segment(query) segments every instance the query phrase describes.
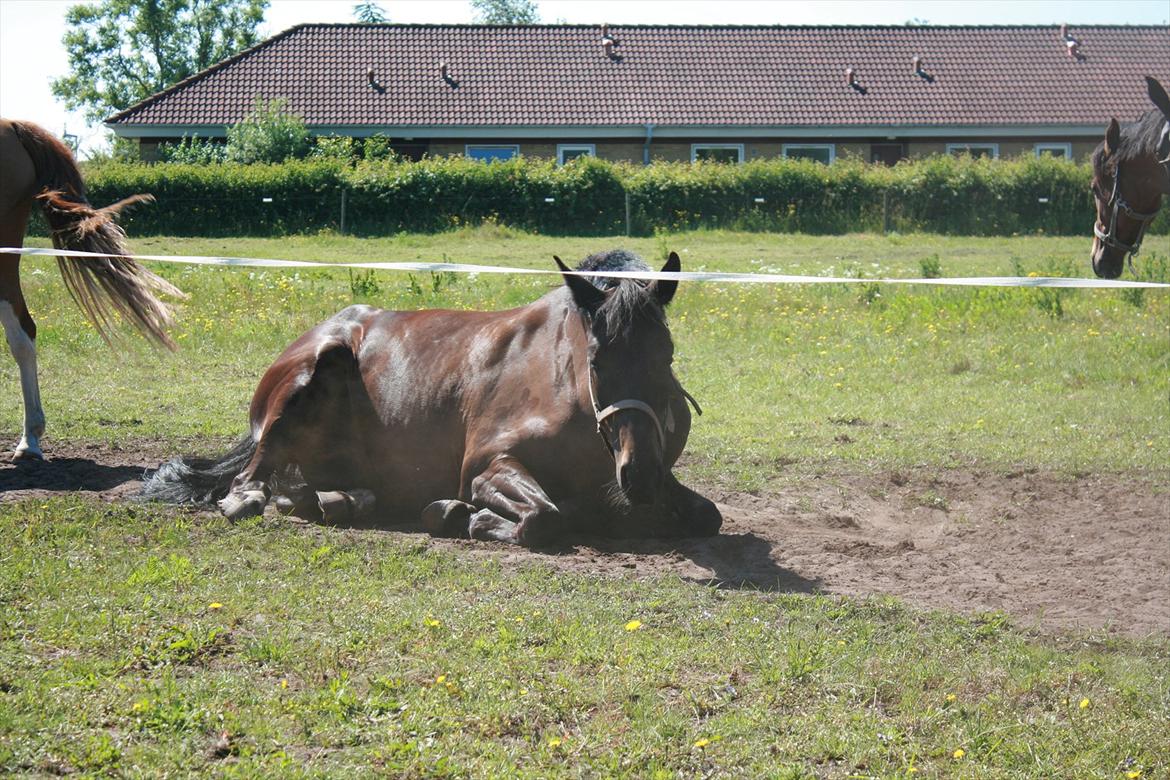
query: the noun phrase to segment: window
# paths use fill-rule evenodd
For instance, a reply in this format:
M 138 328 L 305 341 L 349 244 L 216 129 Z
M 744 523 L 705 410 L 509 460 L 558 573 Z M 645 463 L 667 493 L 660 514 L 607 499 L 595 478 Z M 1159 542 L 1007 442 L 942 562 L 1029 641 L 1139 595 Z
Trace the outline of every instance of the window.
M 466 156 L 472 159 L 487 162 L 499 160 L 507 160 L 519 155 L 519 145 L 466 145 L 465 150 Z
M 947 154 L 954 156 L 969 155 L 976 158 L 985 157 L 989 157 L 994 159 L 999 157 L 999 150 L 998 143 L 947 143 L 946 148 Z
M 782 154 L 784 158 L 795 159 L 811 159 L 826 164 L 831 164 L 835 159 L 835 144 L 782 144 Z
M 691 144 L 691 162 L 708 161 L 726 163 L 741 163 L 744 158 L 744 144 Z
M 1034 145 L 1034 152 L 1037 157 L 1046 156 L 1050 156 L 1065 159 L 1072 159 L 1071 143 L 1067 142 L 1039 142 Z
M 557 149 L 557 156 L 558 164 L 563 165 L 572 161 L 580 157 L 591 157 L 596 156 L 595 144 L 558 144 Z

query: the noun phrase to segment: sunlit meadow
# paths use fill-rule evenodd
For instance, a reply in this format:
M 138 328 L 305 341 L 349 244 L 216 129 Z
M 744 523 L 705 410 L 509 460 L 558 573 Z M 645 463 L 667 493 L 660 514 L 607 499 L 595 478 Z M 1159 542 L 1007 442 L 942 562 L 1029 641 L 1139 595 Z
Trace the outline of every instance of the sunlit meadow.
M 910 609 L 895 601 L 720 589 L 664 578 L 642 581 L 561 574 L 537 562 L 509 564 L 430 547 L 425 538 L 299 526 L 271 517 L 242 523 L 158 506 L 114 505 L 70 496 L 0 504 L 0 772 L 26 775 L 290 777 L 773 777 L 777 778 L 1056 777 L 1153 778 L 1170 774 L 1170 642 L 1092 635 L 1041 636 L 1015 628 L 1005 614 L 956 615 Z M 684 270 L 771 271 L 857 278 L 851 285 L 759 286 L 684 284 L 670 310 L 680 379 L 701 404 L 681 471 L 690 482 L 764 491 L 816 474 L 905 469 L 1127 473 L 1165 492 L 1170 458 L 1170 295 L 1165 291 L 1071 291 L 907 287 L 875 283 L 879 277 L 1088 274 L 1085 240 L 1057 238 L 809 237 L 703 232 L 638 239 L 553 239 L 490 226 L 442 235 L 360 240 L 328 235 L 279 240 L 139 238 L 137 251 L 326 260 L 445 260 L 549 269 L 552 253 L 572 261 L 599 249 L 626 245 L 656 264 L 668 249 L 682 254 Z M 97 442 L 175 452 L 212 451 L 244 432 L 250 392 L 273 357 L 304 329 L 353 301 L 389 307 L 500 308 L 525 304 L 557 283 L 556 277 L 158 267 L 191 296 L 179 306 L 176 354 L 157 353 L 132 337 L 111 352 L 74 310 L 50 260 L 25 261 L 23 278 L 37 319 L 50 457 L 56 442 Z M 0 360 L 0 429 L 14 443 L 21 417 L 15 368 Z M 1138 261 L 1138 272 L 1165 282 L 1169 242 L 1156 235 Z

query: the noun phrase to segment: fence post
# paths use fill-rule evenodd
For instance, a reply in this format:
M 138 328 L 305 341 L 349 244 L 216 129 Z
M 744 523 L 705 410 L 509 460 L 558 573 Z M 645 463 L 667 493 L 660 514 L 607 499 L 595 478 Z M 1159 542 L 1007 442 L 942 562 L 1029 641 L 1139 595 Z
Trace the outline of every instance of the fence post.
M 342 188 L 341 192 L 340 215 L 340 219 L 339 234 L 344 235 L 346 231 L 346 219 L 347 197 L 347 189 Z
M 883 234 L 888 234 L 890 230 L 889 191 L 889 189 L 887 188 L 883 190 Z
M 626 237 L 631 237 L 631 209 L 630 194 L 628 190 L 624 190 L 625 202 Z

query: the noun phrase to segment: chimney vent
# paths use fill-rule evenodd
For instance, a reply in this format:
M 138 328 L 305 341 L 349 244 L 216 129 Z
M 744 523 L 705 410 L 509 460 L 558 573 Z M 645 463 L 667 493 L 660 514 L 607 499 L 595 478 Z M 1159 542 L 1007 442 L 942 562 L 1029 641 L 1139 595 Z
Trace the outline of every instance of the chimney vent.
M 923 59 L 919 56 L 914 56 L 912 59 L 913 71 L 915 74 L 919 74 L 923 72 Z
M 439 74 L 442 80 L 446 81 L 450 81 L 449 68 L 448 64 L 444 61 L 439 63 Z
M 1060 38 L 1063 42 L 1065 46 L 1067 55 L 1072 59 L 1079 62 L 1085 60 L 1085 55 L 1079 51 L 1080 42 L 1069 32 L 1067 24 L 1062 24 L 1060 28 Z
M 847 85 L 852 86 L 856 85 L 856 74 L 855 69 L 851 67 L 847 67 L 845 70 L 845 76 Z
M 601 42 L 606 57 L 612 59 L 616 59 L 615 48 L 617 41 L 609 32 L 608 24 L 601 24 Z
M 371 66 L 367 66 L 366 75 L 368 86 L 379 93 L 385 92 L 385 87 L 378 82 L 374 68 Z

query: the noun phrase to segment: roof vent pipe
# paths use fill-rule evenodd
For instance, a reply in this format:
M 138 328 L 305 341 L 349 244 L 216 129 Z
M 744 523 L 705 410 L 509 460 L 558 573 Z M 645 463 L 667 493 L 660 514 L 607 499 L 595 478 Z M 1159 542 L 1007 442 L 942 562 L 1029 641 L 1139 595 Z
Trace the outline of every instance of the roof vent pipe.
M 913 72 L 916 74 L 921 74 L 923 71 L 923 59 L 919 56 L 914 56 L 912 59 Z
M 1084 55 L 1079 51 L 1080 42 L 1069 32 L 1067 23 L 1061 25 L 1060 30 L 1060 38 L 1063 42 L 1065 46 L 1067 55 L 1072 59 L 1078 61 L 1085 59 Z
M 452 81 L 450 76 L 448 63 L 442 60 L 439 64 L 439 74 L 442 80 L 448 82 Z
M 366 72 L 366 76 L 369 87 L 380 93 L 385 91 L 385 87 L 378 82 L 374 68 L 372 66 L 368 66 Z
M 847 67 L 845 70 L 845 76 L 847 85 L 851 86 L 855 86 L 856 82 L 856 73 L 855 69 L 851 67 Z

